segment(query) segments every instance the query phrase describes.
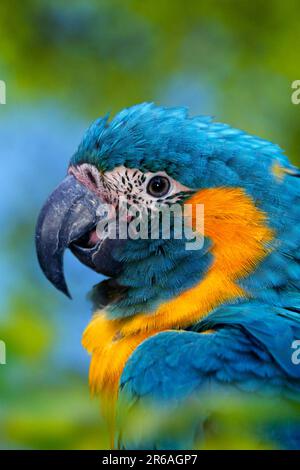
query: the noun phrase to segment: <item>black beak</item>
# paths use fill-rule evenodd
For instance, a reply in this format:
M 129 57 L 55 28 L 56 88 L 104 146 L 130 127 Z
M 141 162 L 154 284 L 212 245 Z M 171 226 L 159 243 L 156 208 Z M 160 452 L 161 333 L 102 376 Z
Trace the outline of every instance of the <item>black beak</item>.
M 63 256 L 66 248 L 70 248 L 73 253 L 82 262 L 96 271 L 108 276 L 114 276 L 120 273 L 121 265 L 114 257 L 115 250 L 122 240 L 100 239 L 96 237 L 96 226 L 104 214 L 100 215 L 102 202 L 98 196 L 76 180 L 74 176 L 68 175 L 48 198 L 39 215 L 36 228 L 36 249 L 40 267 L 49 281 L 58 289 L 71 298 L 65 279 L 63 268 Z

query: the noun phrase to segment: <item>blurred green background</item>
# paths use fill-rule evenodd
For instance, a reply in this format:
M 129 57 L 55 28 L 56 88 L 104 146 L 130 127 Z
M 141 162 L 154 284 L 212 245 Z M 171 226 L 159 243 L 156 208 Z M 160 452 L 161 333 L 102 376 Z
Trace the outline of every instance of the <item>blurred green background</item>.
M 7 105 L 0 105 L 0 188 L 1 233 L 0 266 L 0 340 L 5 341 L 7 349 L 7 365 L 0 365 L 0 448 L 70 449 L 75 448 L 99 449 L 109 446 L 106 430 L 99 417 L 97 400 L 90 400 L 87 382 L 88 358 L 80 343 L 81 334 L 91 315 L 86 293 L 100 278 L 67 255 L 66 269 L 74 299 L 72 303 L 52 288 L 44 279 L 37 265 L 34 248 L 34 227 L 37 214 L 46 197 L 64 175 L 68 162 L 89 122 L 99 116 L 142 101 L 154 101 L 159 104 L 189 106 L 191 114 L 208 114 L 280 144 L 295 164 L 300 161 L 300 107 L 291 104 L 291 83 L 300 77 L 299 60 L 300 54 L 299 2 L 295 0 L 198 0 L 75 0 L 71 1 L 21 0 L 0 0 L 0 78 L 7 84 Z M 237 436 L 226 433 L 226 439 L 209 440 L 207 448 L 255 447 L 252 437 L 247 436 L 240 442 Z M 247 417 L 243 406 L 243 413 L 229 413 L 231 426 Z M 248 414 L 253 416 L 252 403 Z

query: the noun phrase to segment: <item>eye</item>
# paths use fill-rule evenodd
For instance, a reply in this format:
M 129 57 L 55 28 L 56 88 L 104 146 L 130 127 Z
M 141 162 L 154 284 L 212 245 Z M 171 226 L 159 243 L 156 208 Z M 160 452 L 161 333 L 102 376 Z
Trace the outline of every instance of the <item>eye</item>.
M 154 197 L 161 197 L 167 194 L 170 188 L 170 182 L 168 178 L 164 176 L 160 175 L 157 175 L 150 179 L 147 186 L 147 193 Z

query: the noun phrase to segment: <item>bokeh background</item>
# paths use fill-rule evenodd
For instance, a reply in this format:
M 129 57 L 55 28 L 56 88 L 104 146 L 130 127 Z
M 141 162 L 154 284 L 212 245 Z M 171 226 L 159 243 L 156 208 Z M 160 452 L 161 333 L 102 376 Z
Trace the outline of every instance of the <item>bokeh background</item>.
M 65 174 L 68 161 L 88 124 L 97 117 L 143 101 L 154 101 L 159 104 L 189 106 L 191 114 L 209 114 L 236 127 L 242 128 L 281 145 L 295 164 L 300 161 L 300 108 L 291 103 L 291 83 L 300 77 L 299 50 L 300 46 L 299 5 L 298 0 L 186 0 L 51 0 L 0 0 L 0 78 L 7 84 L 7 105 L 0 105 L 0 210 L 1 232 L 0 257 L 0 339 L 6 342 L 8 364 L 0 366 L 0 448 L 71 449 L 99 449 L 109 446 L 106 430 L 99 417 L 97 400 L 90 400 L 87 384 L 88 356 L 81 346 L 81 334 L 92 313 L 85 295 L 100 278 L 67 255 L 65 260 L 73 301 L 66 299 L 43 278 L 36 261 L 34 246 L 34 226 L 39 209 L 49 193 Z M 256 447 L 251 437 L 227 434 L 225 439 L 211 441 L 207 447 Z M 248 416 L 242 406 L 229 413 L 227 404 L 224 421 L 247 420 L 255 415 L 251 404 Z

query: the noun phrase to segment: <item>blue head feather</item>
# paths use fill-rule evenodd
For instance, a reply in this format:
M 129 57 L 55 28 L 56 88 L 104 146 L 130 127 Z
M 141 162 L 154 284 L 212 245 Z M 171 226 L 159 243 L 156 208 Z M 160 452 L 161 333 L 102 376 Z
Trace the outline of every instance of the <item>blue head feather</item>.
M 217 123 L 207 116 L 189 117 L 186 108 L 167 108 L 156 106 L 152 103 L 144 103 L 123 110 L 110 121 L 107 116 L 94 122 L 87 131 L 70 164 L 91 163 L 103 172 L 112 170 L 121 165 L 147 172 L 164 171 L 181 183 L 195 190 L 220 187 L 239 187 L 244 189 L 257 206 L 267 214 L 269 224 L 276 234 L 274 250 L 259 266 L 253 274 L 240 283 L 256 298 L 278 305 L 285 304 L 288 292 L 300 290 L 300 267 L 299 263 L 300 233 L 299 223 L 300 207 L 300 173 L 289 161 L 277 145 L 221 123 Z M 126 257 L 127 265 L 122 275 L 122 283 L 129 287 L 127 297 L 111 308 L 115 316 L 132 314 L 142 310 L 152 311 L 159 302 L 176 295 L 200 281 L 211 263 L 212 257 L 207 248 L 209 244 L 208 239 L 202 252 L 187 252 L 183 255 L 184 241 L 175 244 L 173 239 L 163 244 L 164 255 L 153 261 L 153 253 L 160 247 L 153 241 L 129 241 L 125 252 L 120 253 L 120 257 Z M 274 164 L 283 169 L 284 178 L 277 178 L 273 171 Z M 138 264 L 144 274 L 142 283 Z

